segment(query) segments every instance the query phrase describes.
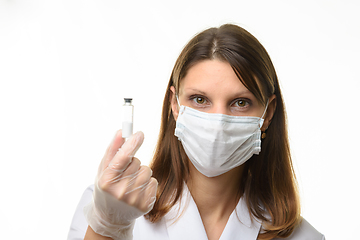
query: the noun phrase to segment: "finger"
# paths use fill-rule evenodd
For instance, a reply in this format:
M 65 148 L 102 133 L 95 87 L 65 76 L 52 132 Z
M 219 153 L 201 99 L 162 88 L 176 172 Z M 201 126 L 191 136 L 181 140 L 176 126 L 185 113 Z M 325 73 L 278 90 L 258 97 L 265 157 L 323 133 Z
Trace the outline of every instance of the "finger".
M 132 180 L 138 173 L 141 164 L 140 160 L 134 157 L 127 168 L 123 171 L 119 171 L 116 169 L 111 168 L 113 167 L 107 167 L 109 168 L 105 169 L 100 180 L 105 186 L 105 189 L 107 185 L 112 185 L 117 184 L 111 188 L 115 189 L 117 190 L 113 190 L 116 196 L 120 196 L 124 194 L 127 190 L 129 185 L 132 184 Z
M 109 147 L 108 156 L 111 160 L 113 158 L 119 149 L 120 148 L 122 147 L 125 142 L 125 138 L 122 138 L 122 131 L 121 129 L 117 131 Z
M 101 163 L 100 166 L 99 170 L 102 171 L 108 166 L 110 162 L 113 158 L 121 146 L 124 144 L 125 140 L 126 139 L 122 138 L 122 130 L 118 130 L 115 134 L 105 153 Z
M 133 157 L 143 142 L 144 138 L 144 136 L 142 132 L 138 132 L 134 134 L 122 145 L 122 146 L 117 152 L 109 164 L 109 167 L 120 172 L 124 171 L 130 163 Z
M 147 185 L 152 174 L 152 172 L 150 168 L 146 166 L 140 166 L 140 162 L 136 157 L 124 172 L 124 173 L 117 178 L 113 179 L 112 181 L 116 182 L 116 189 L 113 190 L 114 196 L 132 206 L 134 206 L 137 201 L 139 194 Z
M 122 173 L 122 177 L 125 178 L 135 177 L 137 173 L 138 175 L 141 167 L 141 163 L 139 159 L 135 157 L 133 157 L 130 163 L 127 167 Z
M 146 166 L 142 166 L 139 170 L 139 172 L 136 177 L 135 183 L 131 185 L 131 186 L 125 194 L 122 199 L 125 202 L 129 205 L 137 208 L 143 212 L 147 211 L 149 207 L 149 202 L 153 203 L 155 201 L 156 197 L 157 181 L 151 177 L 152 172 L 150 168 Z
M 136 180 L 134 184 L 135 185 L 134 191 L 137 188 L 144 188 L 144 186 L 148 184 L 150 179 L 152 175 L 152 170 L 147 166 L 143 166 L 145 165 L 141 166 L 140 167 L 139 172 L 137 178 L 136 176 Z
M 144 136 L 143 132 L 139 131 L 134 134 L 125 142 L 121 148 L 126 154 L 133 157 L 138 150 L 142 144 L 144 140 Z
M 142 195 L 144 195 L 140 198 L 144 200 L 140 202 L 137 208 L 146 214 L 151 211 L 154 205 L 156 200 L 156 196 L 158 184 L 158 182 L 155 178 L 151 177 L 147 186 L 143 192 Z
M 152 175 L 152 171 L 149 167 L 145 166 L 140 166 L 140 167 L 137 172 L 131 175 L 129 175 L 130 180 L 128 185 L 128 189 L 126 193 L 126 195 L 128 195 L 133 192 L 137 191 L 139 192 L 144 190 L 149 182 L 150 179 Z M 131 200 L 130 198 L 129 202 L 132 203 L 134 203 L 133 199 Z M 133 194 L 133 196 L 136 196 L 136 194 Z M 132 196 L 128 197 L 131 198 L 131 197 Z

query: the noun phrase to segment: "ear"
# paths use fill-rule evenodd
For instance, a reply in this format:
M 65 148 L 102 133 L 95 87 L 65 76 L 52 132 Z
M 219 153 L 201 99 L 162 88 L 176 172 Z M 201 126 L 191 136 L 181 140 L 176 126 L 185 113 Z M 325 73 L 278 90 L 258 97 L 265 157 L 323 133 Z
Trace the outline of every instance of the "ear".
M 261 128 L 261 131 L 264 132 L 265 132 L 267 128 L 268 128 L 270 124 L 276 109 L 276 96 L 274 93 L 269 99 L 268 107 L 266 113 L 264 117 L 264 122 Z
M 170 88 L 171 93 L 170 94 L 170 102 L 173 116 L 174 116 L 175 121 L 176 121 L 179 113 L 179 107 L 176 97 L 176 93 L 175 88 L 176 87 L 172 86 Z

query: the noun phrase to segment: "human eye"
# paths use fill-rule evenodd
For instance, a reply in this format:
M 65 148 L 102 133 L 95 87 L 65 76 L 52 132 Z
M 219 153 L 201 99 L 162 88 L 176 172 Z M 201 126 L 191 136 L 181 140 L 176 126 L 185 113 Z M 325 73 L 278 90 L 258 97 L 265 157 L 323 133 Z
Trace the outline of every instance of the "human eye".
M 251 101 L 248 99 L 237 99 L 233 101 L 232 107 L 236 108 L 234 109 L 239 111 L 243 111 L 245 110 L 251 106 Z
M 249 102 L 245 100 L 241 99 L 239 100 L 238 100 L 235 102 L 236 106 L 240 107 L 244 107 L 250 104 L 249 103 Z
M 194 100 L 192 101 L 194 101 L 198 104 L 204 104 L 206 102 L 205 98 L 201 97 L 196 97 L 192 99 Z
M 197 95 L 193 96 L 191 96 L 190 99 L 195 106 L 202 107 L 206 107 L 204 106 L 208 105 L 208 101 L 205 97 Z

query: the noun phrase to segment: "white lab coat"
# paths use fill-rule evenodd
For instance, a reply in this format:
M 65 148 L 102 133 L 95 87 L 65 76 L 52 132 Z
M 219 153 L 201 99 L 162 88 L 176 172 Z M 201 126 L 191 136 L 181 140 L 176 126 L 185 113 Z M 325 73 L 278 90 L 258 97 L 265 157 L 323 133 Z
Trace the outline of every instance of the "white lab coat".
M 188 240 L 192 239 L 201 240 L 207 240 L 207 236 L 199 213 L 197 207 L 190 194 L 187 188 L 185 187 L 181 201 L 176 205 L 157 223 L 152 223 L 143 217 L 138 218 L 135 223 L 134 230 L 134 240 L 147 240 L 151 239 L 160 240 Z M 261 222 L 255 220 L 251 220 L 245 201 L 241 198 L 236 208 L 230 216 L 225 228 L 219 240 L 241 239 L 248 240 L 256 240 L 261 227 Z M 79 240 L 84 238 L 88 225 L 83 213 L 83 209 L 92 199 L 93 186 L 89 186 L 85 191 L 77 207 L 75 214 L 73 218 L 68 236 L 68 240 Z M 287 240 L 323 240 L 326 238 L 314 228 L 304 219 Z

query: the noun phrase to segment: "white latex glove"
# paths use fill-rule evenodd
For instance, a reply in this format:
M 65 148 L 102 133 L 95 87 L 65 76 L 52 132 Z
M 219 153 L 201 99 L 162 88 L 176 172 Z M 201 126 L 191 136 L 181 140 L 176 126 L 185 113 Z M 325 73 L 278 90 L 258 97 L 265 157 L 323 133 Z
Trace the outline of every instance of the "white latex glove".
M 120 129 L 116 134 L 112 142 L 106 152 L 99 167 L 98 174 L 96 179 L 92 202 L 84 208 L 84 213 L 91 228 L 97 233 L 101 235 L 113 238 L 115 240 L 119 239 L 124 240 L 131 240 L 133 235 L 133 228 L 135 219 L 147 213 L 152 209 L 156 199 L 156 191 L 158 183 L 155 178 L 151 178 L 152 172 L 148 166 L 140 166 L 140 161 L 134 156 L 144 140 L 144 136 L 142 132 L 138 132 L 131 136 L 126 142 L 121 136 L 122 134 Z

